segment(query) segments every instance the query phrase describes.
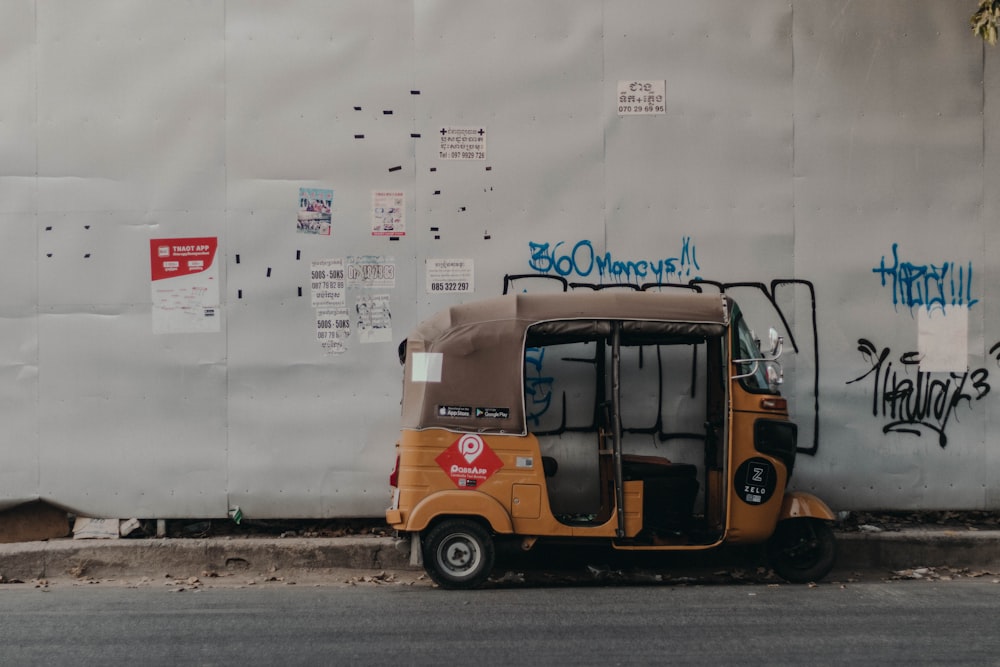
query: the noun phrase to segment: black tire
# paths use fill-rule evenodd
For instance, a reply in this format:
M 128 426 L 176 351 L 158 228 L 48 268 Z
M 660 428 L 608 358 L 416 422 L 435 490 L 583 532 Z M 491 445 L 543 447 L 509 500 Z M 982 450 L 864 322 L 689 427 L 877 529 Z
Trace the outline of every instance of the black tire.
M 493 539 L 488 530 L 475 520 L 467 519 L 447 519 L 437 524 L 426 533 L 423 540 L 423 557 L 425 570 L 434 582 L 443 588 L 454 589 L 470 589 L 478 587 L 485 583 L 493 569 L 495 558 L 495 547 Z
M 773 535 L 767 543 L 767 555 L 771 568 L 782 578 L 792 583 L 805 583 L 819 581 L 831 571 L 836 557 L 836 544 L 833 532 L 829 524 L 822 520 L 810 518 L 796 518 L 779 522 Z

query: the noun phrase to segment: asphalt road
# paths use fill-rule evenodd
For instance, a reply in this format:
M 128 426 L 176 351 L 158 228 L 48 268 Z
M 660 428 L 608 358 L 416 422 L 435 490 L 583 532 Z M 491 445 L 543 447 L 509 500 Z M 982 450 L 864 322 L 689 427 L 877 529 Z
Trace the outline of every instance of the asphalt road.
M 1000 664 L 1000 635 L 996 630 L 1000 585 L 986 578 L 955 581 L 868 582 L 806 586 L 752 584 L 695 585 L 509 586 L 469 592 L 443 591 L 420 581 L 410 584 L 313 585 L 280 583 L 204 588 L 148 582 L 134 587 L 107 585 L 0 586 L 0 665 L 173 665 L 514 664 L 579 665 L 654 664 Z

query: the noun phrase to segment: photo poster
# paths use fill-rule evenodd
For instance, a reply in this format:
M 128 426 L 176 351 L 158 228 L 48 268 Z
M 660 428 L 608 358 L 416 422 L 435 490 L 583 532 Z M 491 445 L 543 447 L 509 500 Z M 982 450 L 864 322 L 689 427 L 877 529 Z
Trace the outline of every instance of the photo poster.
M 400 237 L 405 236 L 405 196 L 403 192 L 397 191 L 372 191 L 372 236 L 383 236 Z
M 152 312 L 152 328 L 154 334 L 187 333 L 216 333 L 221 331 L 221 318 L 217 237 L 197 237 L 190 238 L 150 239 L 150 252 Z
M 299 209 L 297 219 L 297 232 L 307 234 L 326 236 L 331 236 L 332 201 L 334 193 L 333 189 L 299 188 Z

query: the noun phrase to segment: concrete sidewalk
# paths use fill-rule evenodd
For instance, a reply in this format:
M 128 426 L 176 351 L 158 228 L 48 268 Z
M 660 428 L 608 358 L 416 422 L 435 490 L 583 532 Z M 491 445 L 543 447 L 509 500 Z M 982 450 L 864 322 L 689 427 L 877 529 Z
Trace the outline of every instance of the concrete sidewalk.
M 0 544 L 0 575 L 8 580 L 49 579 L 67 576 L 95 578 L 124 577 L 200 576 L 205 573 L 262 575 L 277 572 L 288 573 L 321 572 L 335 570 L 409 570 L 408 557 L 394 547 L 395 539 L 386 537 L 295 538 L 249 537 L 220 537 L 216 538 L 156 538 L 101 540 L 62 539 L 39 542 Z
M 200 539 L 141 539 L 95 540 L 63 539 L 40 542 L 0 544 L 0 581 L 75 578 L 99 579 L 103 578 L 226 575 L 266 576 L 275 573 L 298 576 L 309 574 L 318 576 L 340 570 L 372 571 L 391 570 L 411 570 L 407 555 L 395 549 L 393 537 L 358 536 L 330 538 L 224 537 Z M 1000 574 L 1000 531 L 984 531 L 917 528 L 892 532 L 837 532 L 838 556 L 835 572 L 882 570 L 886 572 L 925 567 L 942 567 Z M 728 559 L 717 550 L 712 557 L 713 566 L 748 566 L 745 553 Z

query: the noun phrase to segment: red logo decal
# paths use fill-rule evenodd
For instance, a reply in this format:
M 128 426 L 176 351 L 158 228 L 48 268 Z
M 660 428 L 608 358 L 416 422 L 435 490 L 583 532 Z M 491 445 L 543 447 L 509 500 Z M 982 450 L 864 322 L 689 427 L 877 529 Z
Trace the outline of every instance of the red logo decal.
M 435 459 L 438 464 L 459 488 L 475 488 L 487 480 L 498 470 L 503 467 L 503 462 L 486 444 L 480 436 L 475 434 L 465 434 L 458 439 Z

